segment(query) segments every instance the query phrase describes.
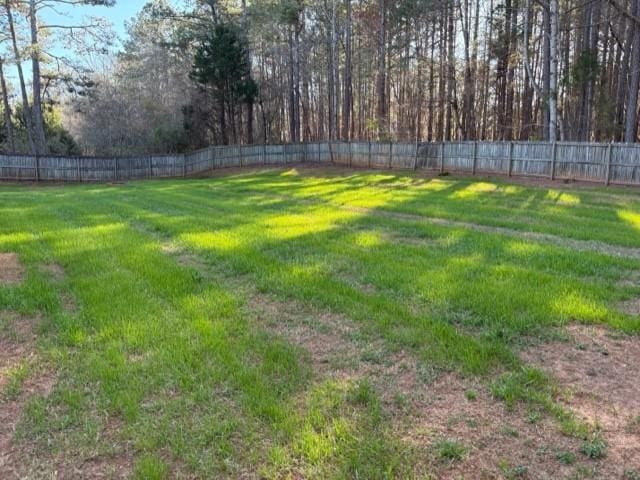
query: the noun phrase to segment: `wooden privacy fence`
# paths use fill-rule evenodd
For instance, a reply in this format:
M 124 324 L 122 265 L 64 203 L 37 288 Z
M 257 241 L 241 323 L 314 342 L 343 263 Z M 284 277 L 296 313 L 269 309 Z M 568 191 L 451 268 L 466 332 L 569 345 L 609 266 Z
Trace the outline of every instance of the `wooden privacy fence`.
M 640 185 L 640 145 L 560 142 L 555 143 L 533 142 L 472 142 L 416 143 L 350 142 L 332 141 L 295 144 L 271 145 L 217 146 L 186 154 L 121 157 L 69 157 L 0 155 L 0 179 L 16 181 L 49 181 L 92 182 L 158 178 L 172 178 L 193 176 L 220 168 L 269 165 L 282 166 L 301 163 L 335 165 L 356 168 L 395 169 L 425 169 L 440 172 L 459 172 L 532 176 L 598 182 L 605 184 Z

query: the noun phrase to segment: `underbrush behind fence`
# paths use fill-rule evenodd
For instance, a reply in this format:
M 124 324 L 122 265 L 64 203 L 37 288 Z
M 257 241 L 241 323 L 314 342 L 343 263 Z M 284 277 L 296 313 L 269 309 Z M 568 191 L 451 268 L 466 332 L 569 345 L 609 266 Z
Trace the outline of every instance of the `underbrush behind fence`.
M 512 175 L 597 182 L 607 184 L 640 185 L 640 145 L 566 142 L 476 142 L 408 143 L 331 141 L 294 144 L 215 146 L 187 154 L 161 155 L 145 155 L 126 157 L 75 157 L 0 155 L 0 179 L 14 181 L 107 182 L 157 178 L 176 178 L 200 175 L 212 170 L 231 167 L 284 166 L 300 163 L 334 165 L 352 168 L 397 169 L 423 169 L 441 172 L 454 172 Z

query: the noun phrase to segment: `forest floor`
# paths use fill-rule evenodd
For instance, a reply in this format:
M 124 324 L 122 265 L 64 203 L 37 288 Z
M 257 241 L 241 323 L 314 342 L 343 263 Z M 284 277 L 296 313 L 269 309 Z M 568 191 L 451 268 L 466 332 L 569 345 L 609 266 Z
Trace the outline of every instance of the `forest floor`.
M 532 184 L 493 178 L 431 177 L 408 173 L 297 168 L 226 172 L 213 178 L 134 182 L 118 185 L 0 186 L 0 478 L 250 478 L 640 479 L 640 192 L 634 189 Z

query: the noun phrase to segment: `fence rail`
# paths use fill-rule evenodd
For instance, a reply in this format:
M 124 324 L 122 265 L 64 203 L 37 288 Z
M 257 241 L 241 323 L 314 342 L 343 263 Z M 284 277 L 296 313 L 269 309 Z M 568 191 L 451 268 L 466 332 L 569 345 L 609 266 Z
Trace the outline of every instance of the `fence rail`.
M 174 178 L 192 176 L 220 168 L 270 165 L 283 166 L 302 163 L 339 165 L 354 168 L 399 169 L 425 169 L 443 172 L 462 172 L 545 177 L 551 179 L 566 179 L 597 182 L 607 184 L 640 185 L 640 145 L 563 142 L 552 143 L 538 142 L 467 142 L 421 143 L 347 142 L 332 141 L 276 145 L 216 146 L 187 154 L 165 155 L 146 155 L 127 157 L 71 157 L 0 155 L 0 180 L 20 181 L 105 182 L 158 178 Z

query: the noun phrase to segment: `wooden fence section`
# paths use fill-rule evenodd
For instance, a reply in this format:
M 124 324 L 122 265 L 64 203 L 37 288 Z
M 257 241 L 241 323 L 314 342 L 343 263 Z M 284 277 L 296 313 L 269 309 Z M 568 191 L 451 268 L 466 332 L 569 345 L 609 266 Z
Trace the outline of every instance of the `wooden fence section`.
M 418 153 L 418 167 L 442 171 L 481 173 L 494 173 L 508 175 L 517 175 L 597 182 L 607 184 L 640 185 L 640 145 L 630 144 L 609 144 L 566 142 L 549 143 L 539 142 L 456 142 L 421 144 Z
M 463 172 L 546 177 L 550 179 L 564 179 L 588 181 L 610 184 L 640 185 L 640 145 L 560 142 L 555 143 L 533 142 L 463 142 L 427 143 L 351 142 L 331 141 L 276 145 L 216 146 L 186 154 L 121 157 L 73 157 L 0 155 L 0 179 L 16 181 L 103 182 L 158 178 L 175 178 L 193 176 L 220 168 L 270 165 L 281 166 L 303 163 L 336 165 L 353 168 L 398 169 L 427 169 L 442 172 Z

